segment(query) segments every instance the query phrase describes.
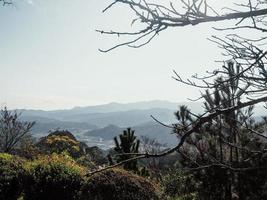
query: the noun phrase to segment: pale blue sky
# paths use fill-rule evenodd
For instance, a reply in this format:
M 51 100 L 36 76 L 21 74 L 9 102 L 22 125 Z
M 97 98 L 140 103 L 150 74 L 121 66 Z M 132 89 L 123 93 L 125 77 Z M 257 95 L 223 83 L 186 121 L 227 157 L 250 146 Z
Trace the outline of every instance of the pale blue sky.
M 148 45 L 140 49 L 131 49 L 124 47 L 105 54 L 99 52 L 98 48 L 107 48 L 118 42 L 118 38 L 106 36 L 96 33 L 94 29 L 119 29 L 130 28 L 130 15 L 129 10 L 118 7 L 105 14 L 100 12 L 111 1 L 101 0 L 36 0 L 31 3 L 21 0 L 16 2 L 16 6 L 6 7 L 0 7 L 0 88 L 1 92 L 0 105 L 6 105 L 11 108 L 57 109 L 99 104 L 111 102 L 129 102 L 159 99 L 179 102 L 186 101 L 188 97 L 193 98 L 198 96 L 198 90 L 179 84 L 171 78 L 173 68 L 183 76 L 187 77 L 198 72 L 203 74 L 208 69 L 218 68 L 220 64 L 213 61 L 221 58 L 220 50 L 206 39 L 213 33 L 211 28 L 212 24 L 203 25 L 178 29 L 171 29 L 161 34 Z

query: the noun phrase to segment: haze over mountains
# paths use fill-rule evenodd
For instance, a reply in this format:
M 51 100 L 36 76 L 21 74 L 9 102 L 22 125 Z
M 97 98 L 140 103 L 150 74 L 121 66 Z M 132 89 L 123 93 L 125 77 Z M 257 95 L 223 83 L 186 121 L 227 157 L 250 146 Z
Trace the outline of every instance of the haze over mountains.
M 93 106 L 81 107 L 75 107 L 71 109 L 61 110 L 46 111 L 40 110 L 27 110 L 23 109 L 19 110 L 22 111 L 24 115 L 31 116 L 50 117 L 60 120 L 64 120 L 64 118 L 73 116 L 77 115 L 88 114 L 102 113 L 123 112 L 134 110 L 146 110 L 158 108 L 170 110 L 175 111 L 181 105 L 186 105 L 190 107 L 194 112 L 199 111 L 201 111 L 201 107 L 199 103 L 177 103 L 166 101 L 155 100 L 153 101 L 147 101 L 132 103 L 115 103 L 115 102 L 107 104 Z
M 165 101 L 148 101 L 144 102 L 130 103 L 125 104 L 117 103 L 113 103 L 101 105 L 84 107 L 76 107 L 72 109 L 64 110 L 47 111 L 39 110 L 19 110 L 22 114 L 23 119 L 30 121 L 35 121 L 38 123 L 50 123 L 56 121 L 66 122 L 85 123 L 96 126 L 101 127 L 99 128 L 112 124 L 119 126 L 132 126 L 147 122 L 152 120 L 151 115 L 157 118 L 161 121 L 165 123 L 172 123 L 175 119 L 173 113 L 178 109 L 179 105 L 181 105 L 184 103 L 179 103 L 181 104 Z M 198 103 L 186 103 L 194 112 L 200 112 L 201 108 Z
M 76 107 L 72 109 L 48 111 L 38 110 L 19 110 L 22 114 L 22 119 L 26 121 L 35 121 L 36 125 L 33 127 L 32 132 L 35 137 L 40 137 L 47 134 L 51 130 L 62 129 L 71 131 L 76 136 L 90 145 L 97 145 L 106 148 L 114 143 L 111 141 L 113 137 L 121 133 L 124 128 L 131 127 L 136 130 L 136 134 L 139 136 L 144 135 L 157 139 L 163 143 L 167 143 L 168 145 L 172 145 L 177 141 L 174 135 L 171 135 L 171 130 L 159 124 L 152 119 L 151 114 L 160 121 L 167 124 L 171 124 L 176 122 L 174 112 L 177 111 L 180 105 L 185 105 L 195 113 L 202 113 L 203 109 L 200 103 L 193 102 L 185 103 L 177 103 L 166 101 L 154 100 L 156 101 L 147 101 L 132 103 L 111 103 L 102 105 L 83 107 Z M 262 113 L 262 108 L 257 107 L 255 112 L 259 115 Z

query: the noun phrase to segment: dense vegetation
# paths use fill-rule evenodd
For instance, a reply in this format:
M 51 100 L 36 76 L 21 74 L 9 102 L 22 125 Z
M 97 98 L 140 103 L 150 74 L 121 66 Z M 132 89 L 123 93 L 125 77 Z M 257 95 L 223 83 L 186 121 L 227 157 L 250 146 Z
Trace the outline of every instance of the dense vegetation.
M 31 161 L 29 160 L 22 160 L 21 158 L 7 154 L 0 154 L 0 161 L 1 165 L 0 170 L 1 175 L 0 184 L 0 194 L 1 199 L 15 200 L 20 197 L 26 200 L 69 199 L 69 200 L 76 199 L 107 199 L 127 199 L 131 200 L 144 199 L 158 199 L 156 191 L 156 186 L 150 183 L 145 179 L 137 175 L 125 171 L 121 169 L 108 170 L 102 173 L 96 174 L 90 177 L 85 176 L 87 171 L 85 167 L 77 164 L 70 156 L 54 154 L 47 156 L 42 156 Z
M 103 155 L 102 151 L 96 147 L 87 147 L 87 145 L 76 140 L 76 139 L 69 131 L 55 131 L 34 144 L 30 151 L 24 156 L 20 147 L 16 147 L 16 151 L 9 153 L 0 153 L 0 199 L 15 200 L 19 199 L 30 200 L 43 200 L 52 199 L 73 200 L 75 199 L 80 200 L 87 199 L 91 200 L 100 199 L 106 200 L 113 199 L 127 199 L 131 200 L 144 199 L 159 199 L 159 195 L 157 186 L 139 175 L 128 172 L 120 168 L 116 168 L 89 176 L 88 173 L 98 168 L 97 166 L 104 163 L 107 164 L 107 160 Z M 34 150 L 34 152 L 30 155 L 28 154 Z
M 24 161 L 24 160 L 18 157 L 13 156 L 9 154 L 3 153 L 1 153 L 0 156 L 0 199 L 4 199 L 9 200 L 17 199 L 21 194 L 23 187 L 23 175 L 25 175 L 25 171 L 22 166 Z
M 159 198 L 157 194 L 157 187 L 150 182 L 144 178 L 134 174 L 121 169 L 114 169 L 112 170 L 108 170 L 104 172 L 96 174 L 88 179 L 82 188 L 82 199 L 85 200 L 89 197 L 94 197 L 91 199 L 100 199 L 107 200 L 111 199 L 122 200 L 137 200 L 141 199 L 146 200 L 158 200 Z
M 266 169 L 267 165 L 266 152 L 267 144 L 265 139 L 266 119 L 256 123 L 252 116 L 253 106 L 214 119 L 215 123 L 208 123 L 190 136 L 184 145 L 180 150 L 159 158 L 155 157 L 139 160 L 134 159 L 140 155 L 156 155 L 169 150 L 164 146 L 154 139 L 145 137 L 137 138 L 133 129 L 129 128 L 118 134 L 119 140 L 115 136 L 114 141 L 115 146 L 107 155 L 97 147 L 89 147 L 84 143 L 77 140 L 71 132 L 63 130 L 57 130 L 40 139 L 36 142 L 27 133 L 7 152 L 4 144 L 0 154 L 0 199 L 15 200 L 19 199 L 30 200 L 62 199 L 67 200 L 91 200 L 128 199 L 126 200 L 151 199 L 181 200 L 246 199 L 262 200 L 267 198 L 267 176 Z M 215 94 L 206 93 L 204 106 L 208 109 L 221 102 L 227 103 L 226 98 L 233 92 L 239 92 L 237 85 L 229 89 L 226 84 L 223 93 L 215 91 Z M 173 130 L 176 135 L 182 137 L 180 130 L 189 126 L 194 117 L 186 106 L 182 106 L 175 114 L 177 121 Z M 231 119 L 233 118 L 249 122 L 248 126 L 259 132 L 252 134 L 247 127 L 242 126 Z M 8 112 L 8 118 L 14 114 L 6 109 L 2 112 Z M 8 130 L 5 130 L 4 136 L 8 136 Z M 19 123 L 17 118 L 12 123 Z M 221 161 L 214 164 L 214 160 Z M 231 65 L 227 66 L 233 69 Z

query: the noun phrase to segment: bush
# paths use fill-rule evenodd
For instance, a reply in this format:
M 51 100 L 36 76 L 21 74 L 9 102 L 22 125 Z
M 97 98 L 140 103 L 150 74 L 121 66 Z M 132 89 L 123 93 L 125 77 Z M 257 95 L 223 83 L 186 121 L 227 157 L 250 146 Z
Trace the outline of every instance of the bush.
M 28 163 L 28 165 L 26 166 L 28 175 L 26 181 L 24 189 L 24 200 L 47 200 L 51 199 L 62 200 L 73 200 L 78 198 L 78 194 L 83 181 L 82 177 L 85 169 L 77 165 L 73 159 L 66 155 L 61 155 L 53 154 L 50 156 L 43 156 L 38 159 Z
M 87 147 L 86 150 L 86 155 L 90 157 L 93 162 L 97 165 L 99 165 L 108 164 L 108 160 L 104 154 L 103 149 L 102 151 L 99 147 L 95 146 L 92 146 L 94 147 Z
M 196 181 L 194 179 L 192 175 L 187 175 L 178 170 L 173 170 L 175 171 L 171 171 L 166 175 L 163 178 L 162 184 L 164 192 L 169 198 L 170 199 L 189 200 L 193 200 L 197 199 L 197 191 L 198 185 Z
M 96 174 L 89 178 L 85 183 L 82 188 L 81 199 L 84 200 L 157 200 L 159 199 L 156 192 L 156 187 L 145 179 L 141 177 L 125 171 L 120 169 L 111 169 L 113 170 L 108 170 L 101 173 Z
M 17 156 L 13 156 L 9 154 L 1 153 L 0 156 L 0 199 L 7 200 L 15 200 L 21 195 L 22 189 L 22 182 L 24 171 L 22 166 L 24 161 L 18 157 Z
M 40 140 L 37 144 L 37 146 L 42 153 L 46 154 L 50 154 L 55 153 L 60 154 L 66 152 L 72 157 L 74 158 L 78 158 L 84 155 L 85 152 L 83 150 L 81 146 L 81 143 L 75 138 L 73 134 L 67 131 L 56 131 L 52 133 L 51 133 L 47 136 L 40 139 Z
M 62 200 L 137 200 L 158 200 L 157 191 L 155 186 L 144 178 L 121 169 L 113 169 L 98 173 L 89 178 L 85 176 L 85 168 L 78 165 L 70 156 L 62 154 L 54 154 L 40 157 L 32 161 L 30 160 L 26 161 L 17 156 L 13 156 L 8 154 L 0 154 L 0 200 L 15 200 L 19 199 L 28 200 L 47 200 L 51 199 Z

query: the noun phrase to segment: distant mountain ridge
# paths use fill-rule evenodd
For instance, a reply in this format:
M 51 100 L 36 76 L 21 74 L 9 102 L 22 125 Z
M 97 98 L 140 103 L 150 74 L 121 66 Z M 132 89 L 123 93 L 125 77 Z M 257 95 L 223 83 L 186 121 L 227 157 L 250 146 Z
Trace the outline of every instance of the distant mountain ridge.
M 22 119 L 29 121 L 37 121 L 37 125 L 43 127 L 47 125 L 51 128 L 48 124 L 50 123 L 55 124 L 55 122 L 59 124 L 58 128 L 69 128 L 69 126 L 65 124 L 65 122 L 72 123 L 76 123 L 75 126 L 76 128 L 77 123 L 86 123 L 90 126 L 104 127 L 110 124 L 123 127 L 130 126 L 135 126 L 139 124 L 148 122 L 152 120 L 151 115 L 152 115 L 161 121 L 165 123 L 173 123 L 175 120 L 174 113 L 182 103 L 177 103 L 165 101 L 153 100 L 155 101 L 147 101 L 132 103 L 113 103 L 101 105 L 94 106 L 80 107 L 76 107 L 72 109 L 60 110 L 49 111 L 35 110 L 19 110 L 22 114 Z M 196 103 L 188 103 L 188 107 L 191 107 L 194 112 L 199 112 L 201 107 Z
M 91 126 L 93 130 L 95 126 L 102 128 L 111 124 L 122 127 L 133 126 L 152 121 L 151 114 L 159 120 L 165 123 L 174 123 L 176 120 L 174 116 L 174 112 L 178 110 L 180 105 L 186 105 L 193 113 L 198 114 L 203 112 L 202 104 L 197 102 L 187 102 L 177 103 L 166 101 L 155 100 L 153 101 L 147 101 L 132 103 L 112 103 L 100 105 L 83 107 L 76 107 L 72 109 L 60 110 L 49 111 L 35 110 L 19 110 L 22 114 L 22 119 L 29 121 L 36 121 L 40 124 L 45 123 L 45 124 L 54 123 L 58 123 L 64 126 L 57 126 L 60 128 L 69 128 L 69 126 L 63 124 L 70 123 L 76 123 L 75 126 L 79 124 L 83 126 Z M 266 109 L 256 106 L 255 110 L 256 116 L 264 115 Z
M 175 109 L 177 109 L 177 103 L 167 101 L 159 100 L 155 100 L 151 101 L 145 101 L 130 103 L 120 103 L 114 102 L 107 104 L 93 106 L 81 107 L 75 107 L 71 110 L 76 111 L 80 111 L 85 112 L 96 113 L 102 112 L 100 113 L 115 112 L 123 111 L 138 110 L 143 110 L 155 108 Z
M 138 136 L 142 135 L 146 135 L 152 138 L 156 138 L 160 142 L 171 145 L 177 142 L 175 136 L 170 134 L 171 130 L 167 129 L 154 121 L 151 117 L 151 115 L 160 121 L 166 124 L 172 124 L 177 122 L 174 112 L 178 110 L 180 105 L 185 105 L 194 113 L 198 114 L 203 113 L 202 104 L 197 102 L 187 102 L 177 103 L 171 102 L 154 100 L 156 101 L 147 101 L 132 103 L 113 103 L 94 106 L 80 107 L 76 107 L 72 109 L 47 111 L 39 110 L 17 110 L 22 113 L 21 118 L 26 121 L 36 121 L 36 125 L 32 128 L 32 134 L 38 138 L 48 134 L 47 132 L 59 129 L 68 130 L 74 134 L 75 136 L 91 145 L 96 145 L 102 148 L 109 148 L 113 143 L 112 138 L 121 133 L 122 130 L 128 127 L 135 129 Z M 259 106 L 255 106 L 255 116 L 259 118 L 266 113 L 266 110 Z
M 120 127 L 131 127 L 152 121 L 151 114 L 159 120 L 165 123 L 171 123 L 175 122 L 174 112 L 177 110 L 180 104 L 172 102 L 154 100 L 156 101 L 147 101 L 132 103 L 112 103 L 100 105 L 83 107 L 76 107 L 72 109 L 47 111 L 41 110 L 29 110 L 25 109 L 17 110 L 21 115 L 22 120 L 27 121 L 35 121 L 36 123 L 31 132 L 37 137 L 43 136 L 44 135 L 51 131 L 59 129 L 68 130 L 79 135 L 86 132 L 105 127 L 111 124 Z M 196 103 L 194 107 L 197 107 Z
M 187 106 L 192 108 L 194 111 L 201 110 L 200 107 L 201 107 L 200 103 L 192 102 L 179 102 L 181 103 L 172 102 L 164 100 L 154 100 L 152 101 L 145 101 L 130 103 L 118 103 L 114 102 L 106 104 L 89 106 L 81 107 L 75 107 L 71 109 L 66 109 L 47 111 L 42 110 L 24 109 L 19 109 L 19 111 L 24 112 L 28 114 L 33 114 L 37 113 L 43 115 L 49 114 L 64 115 L 70 114 L 90 113 L 100 113 L 117 112 L 135 110 L 143 110 L 155 108 L 163 108 L 173 110 L 177 110 L 180 105 L 187 105 Z

